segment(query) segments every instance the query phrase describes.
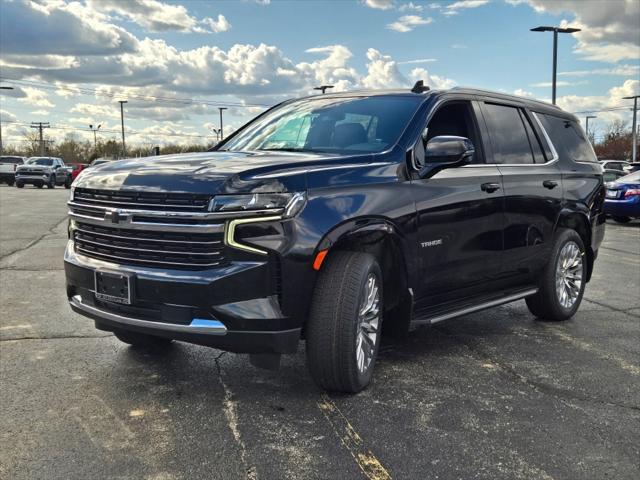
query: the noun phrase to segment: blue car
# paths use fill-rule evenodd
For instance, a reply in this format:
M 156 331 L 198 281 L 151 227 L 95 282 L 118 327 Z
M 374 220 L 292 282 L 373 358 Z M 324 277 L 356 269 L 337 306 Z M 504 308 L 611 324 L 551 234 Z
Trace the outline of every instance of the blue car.
M 633 218 L 640 218 L 640 171 L 638 171 L 620 178 L 613 182 L 607 184 L 606 196 L 604 209 L 605 213 L 613 218 L 616 222 L 625 223 L 629 222 Z

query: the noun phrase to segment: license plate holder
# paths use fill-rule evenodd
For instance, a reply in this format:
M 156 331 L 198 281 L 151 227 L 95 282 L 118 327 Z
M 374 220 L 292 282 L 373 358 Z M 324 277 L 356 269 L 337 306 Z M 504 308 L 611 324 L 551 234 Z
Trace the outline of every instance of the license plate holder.
M 100 300 L 127 305 L 131 305 L 131 285 L 132 287 L 131 275 L 117 272 L 110 272 L 97 270 L 94 272 L 95 286 L 95 297 Z

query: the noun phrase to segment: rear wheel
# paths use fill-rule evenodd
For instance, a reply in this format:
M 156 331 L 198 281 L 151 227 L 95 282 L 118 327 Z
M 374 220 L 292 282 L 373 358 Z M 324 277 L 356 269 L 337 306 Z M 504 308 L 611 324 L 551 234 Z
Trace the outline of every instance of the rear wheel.
M 43 182 L 38 182 L 40 183 L 36 183 L 35 186 L 40 189 L 42 189 L 44 185 Z
M 628 223 L 632 220 L 631 219 L 630 217 L 620 216 L 613 216 L 614 221 L 618 222 L 619 223 Z
M 319 276 L 312 301 L 311 310 L 306 332 L 306 349 L 308 366 L 312 377 L 319 386 L 328 390 L 355 393 L 363 389 L 370 383 L 377 356 L 380 340 L 383 306 L 382 276 L 380 268 L 375 258 L 370 254 L 358 252 L 334 252 L 327 260 Z
M 584 245 L 580 236 L 573 229 L 559 229 L 557 233 L 555 243 L 552 249 L 552 255 L 539 280 L 539 292 L 525 300 L 529 309 L 535 316 L 543 320 L 560 321 L 567 320 L 573 316 L 579 307 L 583 296 L 586 280 L 586 261 Z
M 171 344 L 172 340 L 167 338 L 144 334 L 136 332 L 121 330 L 117 330 L 113 332 L 119 340 L 133 346 L 148 349 L 160 349 L 165 348 Z
M 19 188 L 23 188 L 24 186 L 24 184 L 23 183 L 18 181 L 17 183 L 16 181 L 16 187 Z

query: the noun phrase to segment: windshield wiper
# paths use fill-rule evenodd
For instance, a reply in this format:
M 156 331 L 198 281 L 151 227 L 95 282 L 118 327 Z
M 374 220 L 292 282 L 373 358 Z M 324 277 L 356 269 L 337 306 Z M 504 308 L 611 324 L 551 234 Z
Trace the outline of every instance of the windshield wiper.
M 312 149 L 301 148 L 285 147 L 282 147 L 278 148 L 260 148 L 256 150 L 259 151 L 275 151 L 296 152 L 307 152 L 324 153 L 320 150 Z

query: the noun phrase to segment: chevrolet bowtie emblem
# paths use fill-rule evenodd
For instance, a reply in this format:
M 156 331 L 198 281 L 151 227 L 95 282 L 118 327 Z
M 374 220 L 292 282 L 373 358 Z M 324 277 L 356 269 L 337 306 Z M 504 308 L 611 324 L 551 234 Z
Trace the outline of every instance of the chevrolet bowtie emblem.
M 105 212 L 104 219 L 106 222 L 110 222 L 115 224 L 128 222 L 129 215 L 123 214 L 120 210 L 112 210 Z

